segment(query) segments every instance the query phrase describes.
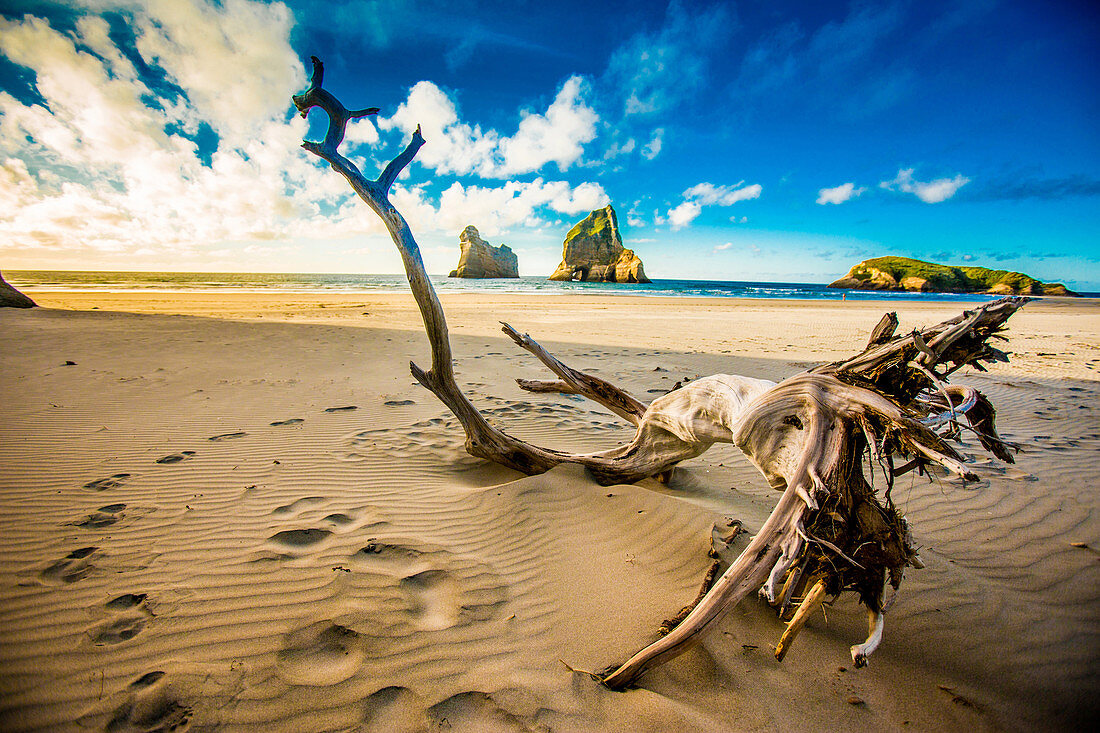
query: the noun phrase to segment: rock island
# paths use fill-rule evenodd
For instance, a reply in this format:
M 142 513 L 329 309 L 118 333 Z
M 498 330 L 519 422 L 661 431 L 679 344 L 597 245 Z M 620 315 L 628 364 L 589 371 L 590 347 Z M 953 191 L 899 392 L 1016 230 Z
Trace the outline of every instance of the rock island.
M 827 287 L 866 290 L 966 293 L 984 293 L 1006 295 L 1049 295 L 1072 296 L 1076 294 L 1059 283 L 1043 283 L 1023 273 L 979 267 L 941 265 L 903 257 L 888 256 L 865 260 L 851 268 L 845 276 L 832 283 Z
M 518 259 L 514 252 L 506 245 L 494 247 L 481 238 L 476 227 L 469 224 L 459 236 L 460 246 L 460 258 L 457 268 L 449 273 L 449 277 L 470 278 L 519 278 Z
M 644 272 L 643 263 L 633 250 L 624 248 L 617 224 L 617 216 L 611 204 L 603 208 L 593 211 L 569 231 L 563 243 L 563 260 L 551 276 L 549 280 L 627 283 L 650 283 Z

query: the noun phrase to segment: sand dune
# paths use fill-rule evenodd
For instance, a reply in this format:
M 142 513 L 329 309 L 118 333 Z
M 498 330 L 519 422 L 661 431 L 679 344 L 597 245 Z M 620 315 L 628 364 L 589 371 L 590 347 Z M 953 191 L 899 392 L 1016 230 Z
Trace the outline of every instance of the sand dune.
M 998 406 L 1003 434 L 1025 446 L 1015 466 L 983 465 L 978 486 L 906 476 L 893 495 L 910 519 L 927 568 L 910 572 L 888 617 L 886 641 L 865 670 L 851 670 L 846 647 L 863 637 L 863 613 L 847 598 L 812 621 L 782 665 L 771 654 L 782 628 L 763 602 L 747 600 L 693 651 L 644 677 L 636 691 L 609 693 L 584 674 L 621 661 L 655 637 L 657 625 L 694 598 L 707 567 L 712 525 L 732 516 L 754 532 L 777 498 L 736 450 L 722 446 L 678 468 L 672 483 L 601 487 L 574 466 L 530 478 L 467 456 L 454 418 L 407 374 L 408 360 L 428 361 L 411 302 L 401 298 L 231 298 L 220 305 L 200 296 L 55 295 L 37 298 L 52 309 L 0 313 L 3 419 L 0 423 L 0 723 L 4 730 L 329 730 L 613 731 L 838 729 L 993 730 L 1080 728 L 1097 714 L 1100 619 L 1100 461 L 1099 338 L 1096 305 L 1031 304 L 1013 320 L 1013 364 L 961 380 L 985 390 Z M 723 371 L 775 379 L 857 350 L 884 308 L 690 302 L 671 310 L 652 299 L 499 298 L 447 298 L 460 380 L 490 419 L 530 441 L 572 450 L 607 448 L 632 434 L 615 416 L 576 398 L 524 394 L 511 379 L 544 376 L 533 359 L 494 331 L 497 315 L 530 332 L 572 365 L 595 371 L 646 400 L 683 378 Z M 904 326 L 949 316 L 952 305 L 899 305 Z

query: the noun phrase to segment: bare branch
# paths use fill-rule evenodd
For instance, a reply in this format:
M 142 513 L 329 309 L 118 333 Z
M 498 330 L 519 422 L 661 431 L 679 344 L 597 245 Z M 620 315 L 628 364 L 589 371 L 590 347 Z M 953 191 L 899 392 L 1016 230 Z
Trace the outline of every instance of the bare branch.
M 378 113 L 379 109 L 375 107 L 350 112 L 329 92 L 322 88 L 323 74 L 323 63 L 315 56 L 310 56 L 314 68 L 310 85 L 304 93 L 291 98 L 302 117 L 306 117 L 309 109 L 316 106 L 321 108 L 327 113 L 329 120 L 327 131 L 323 143 L 313 144 L 317 149 L 307 148 L 329 161 L 336 168 L 336 163 L 329 159 L 330 155 L 339 158 L 338 148 L 344 137 L 348 120 Z
M 409 143 L 402 153 L 391 161 L 381 173 L 376 182 L 377 187 L 383 192 L 388 192 L 394 181 L 400 173 L 415 156 L 419 149 L 425 142 L 421 132 L 421 127 L 418 125 L 411 138 Z
M 634 425 L 639 425 L 648 407 L 621 389 L 600 378 L 578 371 L 567 366 L 553 356 L 527 334 L 521 334 L 506 323 L 502 323 L 502 331 L 510 337 L 516 344 L 534 355 L 553 372 L 560 377 L 573 393 L 582 395 L 600 404 Z
M 534 393 L 555 393 L 571 395 L 580 393 L 575 389 L 563 381 L 557 380 L 553 381 L 539 380 L 532 380 L 517 378 L 515 381 L 521 389 Z
M 867 348 L 882 344 L 888 342 L 893 336 L 899 322 L 896 312 L 889 312 L 884 315 L 880 321 L 872 331 L 868 341 Z
M 775 651 L 775 656 L 778 661 L 782 661 L 798 633 L 813 614 L 823 603 L 826 593 L 826 586 L 824 580 L 819 580 L 814 585 L 803 601 L 781 637 Z
M 790 488 L 784 494 L 765 524 L 737 559 L 685 619 L 668 634 L 639 652 L 604 677 L 602 682 L 612 689 L 621 689 L 630 684 L 648 669 L 666 662 L 684 652 L 695 636 L 721 618 L 741 600 L 756 590 L 765 580 L 773 563 L 779 557 L 781 541 L 806 508 L 794 489 Z

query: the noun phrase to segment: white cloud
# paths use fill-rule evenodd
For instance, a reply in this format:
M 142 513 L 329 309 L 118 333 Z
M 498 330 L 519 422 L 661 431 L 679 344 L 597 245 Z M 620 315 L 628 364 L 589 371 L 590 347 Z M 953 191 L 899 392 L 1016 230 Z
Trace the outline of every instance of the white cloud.
M 464 186 L 456 181 L 441 194 L 435 229 L 459 232 L 467 225 L 474 224 L 482 233 L 495 234 L 516 225 L 538 226 L 541 222 L 537 213 L 541 207 L 547 207 L 560 213 L 573 215 L 606 206 L 610 199 L 599 184 L 585 183 L 573 188 L 563 181 L 544 182 L 540 177 L 530 182 L 510 181 L 499 187 Z
M 879 184 L 881 188 L 888 190 L 898 190 L 916 195 L 920 200 L 926 203 L 938 203 L 946 200 L 955 195 L 959 188 L 968 183 L 970 179 L 959 174 L 951 178 L 942 178 L 927 182 L 913 180 L 913 168 L 908 169 L 899 169 L 897 176 L 892 181 L 884 181 Z
M 865 187 L 855 187 L 854 183 L 848 182 L 832 188 L 824 188 L 819 190 L 819 195 L 815 203 L 822 205 L 827 204 L 840 204 L 859 196 L 866 191 Z
M 381 130 L 399 129 L 408 136 L 420 125 L 427 144 L 419 152 L 415 161 L 440 173 L 469 174 L 494 167 L 493 158 L 499 146 L 499 135 L 494 131 L 482 132 L 481 128 L 460 122 L 456 105 L 444 91 L 430 81 L 421 81 L 412 87 L 407 98 L 390 117 L 380 117 L 377 124 Z
M 297 148 L 306 127 L 302 120 L 284 121 L 287 96 L 305 80 L 287 40 L 291 21 L 285 8 L 233 0 L 221 4 L 152 2 L 120 6 L 135 30 L 135 51 L 169 82 L 153 90 L 139 79 L 131 62 L 109 38 L 105 21 L 91 14 L 78 18 L 74 32 L 59 32 L 42 19 L 0 20 L 6 58 L 33 71 L 35 87 L 44 103 L 22 102 L 8 94 L 0 94 L 0 153 L 33 162 L 28 171 L 39 183 L 18 189 L 28 198 L 13 215 L 0 220 L 0 231 L 7 251 L 50 253 L 59 250 L 139 255 L 193 253 L 214 242 L 270 239 L 288 233 L 303 218 L 319 214 L 319 204 L 347 191 Z M 196 144 L 186 137 L 204 123 L 217 134 L 217 145 L 204 160 Z
M 26 165 L 22 160 L 12 158 L 4 161 L 0 166 L 0 219 L 10 219 L 17 215 L 21 209 L 33 203 L 38 196 L 38 182 L 28 171 Z
M 729 249 L 733 246 L 733 242 L 727 242 L 723 244 L 718 245 L 713 248 L 713 253 L 718 253 L 716 252 L 724 251 Z
M 761 184 L 744 185 L 744 181 L 734 185 L 719 186 L 709 183 L 700 183 L 684 192 L 685 199 L 695 200 L 704 205 L 716 204 L 722 206 L 729 206 L 739 201 L 755 199 L 759 197 L 762 192 Z
M 377 123 L 382 130 L 398 129 L 409 135 L 419 125 L 428 144 L 423 147 L 416 161 L 440 173 L 500 178 L 537 171 L 549 163 L 555 163 L 562 172 L 582 158 L 585 143 L 595 139 L 598 116 L 584 101 L 587 90 L 581 77 L 574 76 L 566 81 L 544 114 L 523 112 L 515 135 L 507 137 L 492 129 L 483 131 L 480 127 L 461 122 L 456 104 L 444 91 L 430 81 L 418 82 L 392 116 L 380 118 Z
M 257 133 L 263 121 L 281 116 L 285 111 L 287 97 L 305 86 L 304 71 L 288 40 L 294 17 L 283 3 L 266 4 L 245 0 L 224 0 L 219 3 L 173 0 L 143 0 L 137 4 L 144 9 L 134 15 L 137 48 L 146 63 L 157 66 L 185 91 L 193 112 L 213 127 L 218 134 L 236 143 L 244 136 Z
M 583 80 L 575 76 L 567 80 L 544 115 L 525 113 L 514 136 L 500 140 L 500 152 L 503 162 L 497 174 L 505 176 L 536 171 L 553 161 L 562 172 L 583 155 L 583 145 L 596 137 L 595 125 L 599 116 L 583 102 Z
M 609 146 L 603 156 L 602 163 L 598 162 L 590 162 L 590 165 L 599 165 L 615 159 L 621 156 L 633 152 L 637 145 L 636 139 L 629 137 L 622 143 L 615 141 Z
M 663 144 L 664 128 L 656 128 L 651 139 L 643 148 L 641 152 L 642 156 L 647 160 L 653 160 L 660 153 Z
M 370 117 L 365 117 L 350 121 L 345 130 L 345 142 L 350 145 L 366 145 L 373 146 L 379 143 L 380 138 L 377 127 Z
M 693 200 L 688 200 L 673 208 L 668 210 L 667 217 L 670 226 L 675 230 L 681 229 L 689 224 L 702 213 L 702 205 L 700 202 Z
M 1 54 L 30 71 L 40 101 L 25 101 L 0 91 L 0 256 L 17 255 L 20 262 L 57 262 L 132 265 L 163 262 L 214 263 L 231 256 L 278 258 L 288 240 L 379 237 L 385 232 L 377 216 L 352 194 L 343 178 L 299 147 L 308 123 L 296 116 L 287 121 L 288 97 L 306 84 L 303 69 L 288 41 L 292 19 L 284 5 L 235 0 L 102 0 L 94 5 L 122 15 L 135 33 L 131 48 L 117 47 L 103 18 L 86 12 L 71 31 L 59 30 L 42 18 L 0 19 Z M 415 86 L 389 126 L 423 123 L 429 142 L 417 158 L 448 172 L 488 170 L 497 176 L 554 163 L 565 169 L 583 155 L 583 144 L 594 137 L 597 118 L 584 102 L 585 86 L 578 77 L 567 81 L 544 113 L 524 115 L 511 139 L 461 123 L 452 100 L 429 81 Z M 600 184 L 537 180 L 488 188 L 453 186 L 433 201 L 425 186 L 398 182 L 390 196 L 417 232 L 457 231 L 475 219 L 488 231 L 539 221 L 540 212 L 571 215 L 601 207 L 610 200 Z M 379 143 L 379 132 L 370 117 L 350 124 L 346 138 L 351 145 Z M 153 72 L 140 77 L 129 58 L 138 54 Z M 213 131 L 214 142 L 201 147 L 192 139 L 199 130 Z
M 740 201 L 755 199 L 761 195 L 763 187 L 759 184 L 744 185 L 744 180 L 735 185 L 718 186 L 706 182 L 698 184 L 684 191 L 682 203 L 667 211 L 667 221 L 674 230 L 681 229 L 689 224 L 700 215 L 704 206 L 712 205 L 729 206 Z

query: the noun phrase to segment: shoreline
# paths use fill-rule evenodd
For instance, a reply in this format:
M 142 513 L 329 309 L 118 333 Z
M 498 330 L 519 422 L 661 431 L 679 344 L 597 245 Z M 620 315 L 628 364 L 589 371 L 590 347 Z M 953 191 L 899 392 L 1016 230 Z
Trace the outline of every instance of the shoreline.
M 46 271 L 9 271 L 9 277 L 17 287 L 33 292 L 194 292 L 205 294 L 232 292 L 255 294 L 270 292 L 287 294 L 332 293 L 365 295 L 403 292 L 407 290 L 405 274 L 247 273 L 205 273 Z M 885 302 L 912 301 L 986 302 L 1000 296 L 987 293 L 938 292 L 930 293 L 882 290 L 834 289 L 823 283 L 693 280 L 672 278 L 645 284 L 617 284 L 550 281 L 541 276 L 499 279 L 453 278 L 441 273 L 429 276 L 438 291 L 454 293 L 487 293 L 537 295 L 598 295 L 664 297 L 748 298 L 752 299 L 869 300 Z M 1100 298 L 1100 293 L 1087 293 L 1085 297 Z M 1059 296 L 1027 296 L 1034 298 Z
M 968 306 L 957 301 L 913 300 L 893 301 L 640 296 L 629 294 L 558 294 L 546 299 L 525 293 L 439 293 L 453 335 L 498 336 L 501 320 L 541 340 L 655 348 L 682 346 L 697 352 L 766 358 L 778 353 L 796 362 L 833 361 L 861 351 L 867 335 L 886 311 L 899 314 L 899 332 L 954 316 Z M 250 321 L 279 321 L 388 328 L 422 332 L 421 316 L 410 292 L 335 293 L 225 292 L 202 294 L 188 291 L 119 293 L 60 291 L 35 294 L 40 307 L 64 310 L 98 310 Z M 1100 379 L 1100 299 L 1046 297 L 1033 299 L 1010 321 L 1010 362 L 989 367 L 996 373 L 1033 375 L 1090 380 Z

